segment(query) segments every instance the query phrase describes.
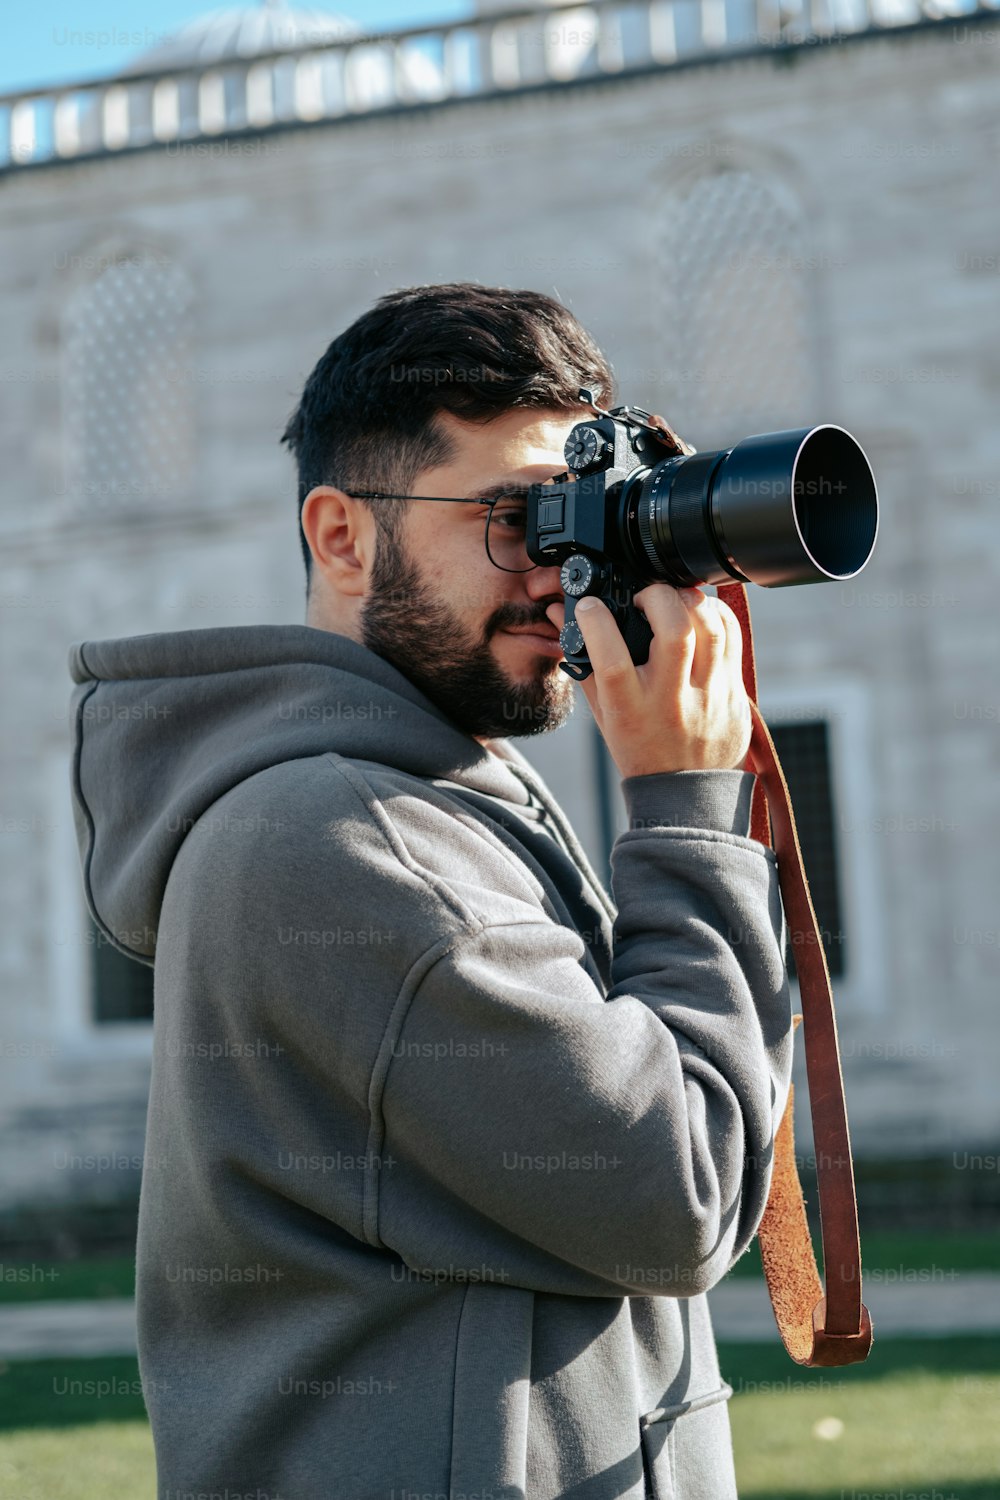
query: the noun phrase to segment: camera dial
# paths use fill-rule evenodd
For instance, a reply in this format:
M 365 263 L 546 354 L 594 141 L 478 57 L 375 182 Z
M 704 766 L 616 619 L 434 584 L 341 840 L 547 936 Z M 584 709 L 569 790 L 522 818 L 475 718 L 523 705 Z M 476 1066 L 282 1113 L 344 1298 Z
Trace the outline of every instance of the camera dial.
M 598 579 L 599 570 L 590 558 L 582 554 L 573 554 L 564 561 L 560 570 L 560 584 L 565 594 L 575 597 L 579 597 L 586 593 Z
M 598 461 L 609 446 L 604 438 L 594 427 L 583 425 L 577 427 L 565 444 L 564 453 L 568 469 L 575 473 L 583 471 Z
M 559 636 L 560 645 L 567 656 L 573 656 L 581 654 L 586 649 L 581 629 L 575 619 L 562 627 Z

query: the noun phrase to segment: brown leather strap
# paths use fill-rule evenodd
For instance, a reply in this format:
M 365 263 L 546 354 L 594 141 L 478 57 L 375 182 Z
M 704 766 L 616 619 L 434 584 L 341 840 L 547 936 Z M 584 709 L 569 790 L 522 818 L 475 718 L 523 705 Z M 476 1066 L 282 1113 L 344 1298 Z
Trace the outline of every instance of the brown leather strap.
M 775 1156 L 770 1193 L 758 1234 L 765 1275 L 782 1342 L 795 1363 L 812 1366 L 839 1366 L 866 1359 L 873 1341 L 871 1317 L 861 1298 L 861 1258 L 853 1168 L 830 976 L 806 877 L 788 790 L 771 736 L 756 704 L 756 673 L 752 632 L 745 584 L 718 585 L 717 592 L 739 618 L 743 637 L 743 679 L 751 705 L 753 728 L 747 764 L 757 777 L 751 808 L 751 837 L 774 848 L 785 915 L 794 950 L 803 1014 L 793 1017 L 793 1033 L 802 1021 L 815 1153 L 825 1279 L 825 1295 L 813 1250 L 795 1158 L 793 1126 L 794 1089 L 790 1087 L 786 1108 L 775 1138 Z

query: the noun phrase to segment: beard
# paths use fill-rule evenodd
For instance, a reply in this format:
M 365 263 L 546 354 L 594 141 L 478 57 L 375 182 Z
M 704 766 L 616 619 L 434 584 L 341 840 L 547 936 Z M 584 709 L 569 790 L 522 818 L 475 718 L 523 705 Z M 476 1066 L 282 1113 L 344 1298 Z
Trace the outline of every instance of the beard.
M 472 633 L 446 601 L 438 598 L 407 552 L 402 535 L 394 539 L 379 534 L 368 592 L 360 611 L 362 644 L 394 665 L 462 730 L 475 738 L 522 737 L 548 732 L 564 725 L 573 708 L 572 681 L 558 669 L 556 659 L 548 658 L 524 680 L 511 679 L 494 658 L 489 642 L 499 629 L 540 625 L 551 628 L 542 603 L 534 607 L 504 603 L 486 619 L 480 636 Z

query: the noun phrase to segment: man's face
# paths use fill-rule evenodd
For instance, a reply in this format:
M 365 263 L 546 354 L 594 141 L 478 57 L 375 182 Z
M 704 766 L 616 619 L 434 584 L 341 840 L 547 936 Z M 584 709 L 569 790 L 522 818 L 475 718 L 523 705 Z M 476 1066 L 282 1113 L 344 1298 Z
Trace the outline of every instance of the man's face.
M 573 709 L 573 683 L 557 666 L 563 655 L 544 608 L 563 599 L 557 565 L 515 574 L 499 570 L 488 558 L 484 544 L 488 505 L 411 504 L 396 547 L 380 538 L 359 620 L 363 644 L 394 664 L 462 729 L 479 739 L 533 735 L 560 727 Z M 468 424 L 444 412 L 437 419 L 457 445 L 449 463 L 419 472 L 409 494 L 455 498 L 474 496 L 501 484 L 522 488 L 565 472 L 564 442 L 582 414 L 514 409 L 485 426 Z

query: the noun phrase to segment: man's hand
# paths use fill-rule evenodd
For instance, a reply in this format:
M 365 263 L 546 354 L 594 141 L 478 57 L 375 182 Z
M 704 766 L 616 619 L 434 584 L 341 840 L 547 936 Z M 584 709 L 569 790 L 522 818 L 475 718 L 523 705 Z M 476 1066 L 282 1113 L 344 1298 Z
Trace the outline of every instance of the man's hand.
M 576 605 L 576 615 L 594 673 L 580 684 L 621 777 L 696 769 L 752 769 L 746 762 L 753 728 L 749 705 L 742 679 L 742 635 L 738 619 L 728 605 L 696 588 L 682 591 L 658 581 L 635 593 L 634 604 L 642 610 L 653 633 L 647 664 L 635 666 L 612 613 L 599 599 L 580 599 Z M 547 606 L 548 619 L 560 629 L 564 623 L 565 607 L 563 601 Z

